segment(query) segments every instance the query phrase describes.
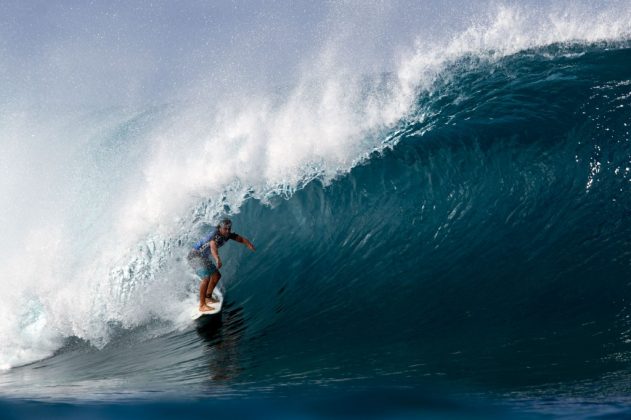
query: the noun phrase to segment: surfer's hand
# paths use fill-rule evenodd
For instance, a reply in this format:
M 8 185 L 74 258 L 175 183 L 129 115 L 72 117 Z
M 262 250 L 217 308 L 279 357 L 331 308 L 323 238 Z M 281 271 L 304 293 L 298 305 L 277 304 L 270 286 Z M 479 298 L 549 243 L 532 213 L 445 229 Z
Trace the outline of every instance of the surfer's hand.
M 248 249 L 249 249 L 254 252 L 256 251 L 256 250 L 252 243 L 248 243 L 247 245 Z

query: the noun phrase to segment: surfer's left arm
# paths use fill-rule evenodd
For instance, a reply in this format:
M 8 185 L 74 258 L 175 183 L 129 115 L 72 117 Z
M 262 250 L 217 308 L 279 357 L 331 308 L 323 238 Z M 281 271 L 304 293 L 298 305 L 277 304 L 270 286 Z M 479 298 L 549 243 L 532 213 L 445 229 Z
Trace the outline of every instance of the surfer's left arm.
M 237 234 L 235 234 L 235 236 L 233 239 L 238 242 L 242 243 L 249 249 L 254 252 L 256 250 L 254 246 L 248 239 L 241 236 Z

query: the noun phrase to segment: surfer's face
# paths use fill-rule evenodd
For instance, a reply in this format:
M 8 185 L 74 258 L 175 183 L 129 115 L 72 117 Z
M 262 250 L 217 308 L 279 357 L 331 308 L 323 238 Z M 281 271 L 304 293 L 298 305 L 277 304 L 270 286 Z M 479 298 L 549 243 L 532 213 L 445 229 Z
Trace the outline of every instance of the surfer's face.
M 224 226 L 220 227 L 219 231 L 222 236 L 226 237 L 230 234 L 231 230 L 231 226 Z

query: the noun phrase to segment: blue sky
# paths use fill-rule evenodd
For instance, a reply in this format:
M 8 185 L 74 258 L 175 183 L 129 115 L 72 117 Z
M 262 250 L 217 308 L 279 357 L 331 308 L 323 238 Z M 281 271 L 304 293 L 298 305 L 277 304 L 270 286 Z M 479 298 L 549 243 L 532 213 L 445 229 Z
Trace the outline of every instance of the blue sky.
M 162 100 L 176 96 L 178 92 L 200 86 L 227 90 L 238 86 L 245 88 L 289 84 L 316 57 L 328 48 L 336 48 L 340 65 L 354 67 L 359 71 L 388 70 L 398 52 L 418 39 L 432 40 L 448 37 L 473 21 L 496 1 L 461 2 L 457 1 L 348 1 L 332 2 L 310 1 L 148 1 L 43 1 L 25 1 L 3 0 L 0 4 L 0 91 L 5 100 L 17 103 L 39 101 L 112 104 Z M 542 7 L 552 2 L 529 0 L 530 7 Z
M 0 67 L 9 96 L 28 94 L 77 100 L 72 95 L 114 99 L 127 96 L 159 97 L 161 93 L 177 91 L 192 80 L 212 80 L 218 85 L 258 85 L 283 84 L 295 76 L 301 66 L 330 43 L 347 50 L 343 55 L 352 56 L 355 64 L 369 67 L 379 62 L 381 66 L 389 60 L 393 45 L 412 40 L 415 33 L 422 33 L 427 24 L 446 17 L 445 10 L 461 10 L 444 3 L 439 11 L 431 2 L 410 2 L 204 1 L 3 1 L 0 7 L 0 53 L 3 61 Z

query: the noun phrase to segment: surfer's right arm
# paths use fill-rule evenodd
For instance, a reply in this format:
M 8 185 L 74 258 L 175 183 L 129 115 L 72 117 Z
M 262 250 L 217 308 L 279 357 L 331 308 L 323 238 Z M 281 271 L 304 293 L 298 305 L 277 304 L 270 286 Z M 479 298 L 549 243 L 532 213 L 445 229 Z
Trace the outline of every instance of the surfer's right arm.
M 218 252 L 218 248 L 216 242 L 212 239 L 210 242 L 211 253 L 216 262 L 217 269 L 221 268 L 222 264 Z

